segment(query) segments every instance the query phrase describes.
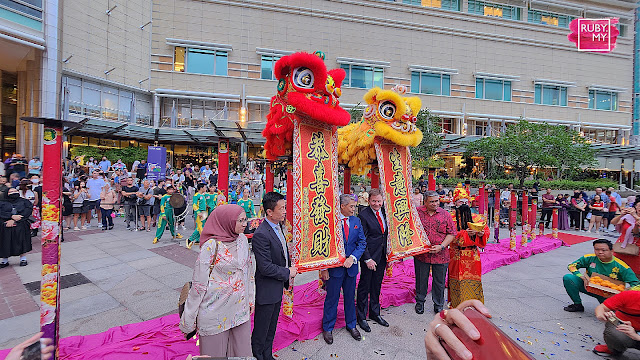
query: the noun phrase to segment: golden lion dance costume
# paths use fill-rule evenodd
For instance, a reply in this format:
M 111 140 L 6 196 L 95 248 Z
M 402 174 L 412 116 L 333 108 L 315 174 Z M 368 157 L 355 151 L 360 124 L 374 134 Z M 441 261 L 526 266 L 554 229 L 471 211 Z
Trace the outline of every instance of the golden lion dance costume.
M 385 198 L 385 209 L 388 216 L 389 235 L 387 246 L 387 260 L 391 261 L 428 251 L 429 243 L 417 213 L 410 199 L 412 193 L 411 172 L 411 157 L 409 146 L 415 147 L 422 141 L 423 135 L 416 125 L 416 117 L 422 105 L 419 97 L 403 97 L 407 90 L 406 86 L 396 86 L 389 90 L 383 90 L 377 87 L 370 89 L 363 98 L 367 104 L 360 122 L 351 124 L 338 130 L 340 162 L 348 166 L 354 174 L 363 174 L 370 168 L 370 164 L 376 161 L 380 172 L 380 181 Z
M 449 289 L 448 294 L 451 307 L 456 307 L 462 302 L 469 299 L 477 299 L 484 302 L 483 290 L 481 280 L 482 269 L 478 247 L 485 247 L 490 234 L 485 218 L 478 214 L 472 214 L 468 204 L 470 197 L 468 191 L 460 185 L 454 190 L 454 201 L 463 200 L 464 204 L 452 212 L 452 217 L 459 233 L 450 245 L 449 280 Z M 467 233 L 470 228 L 479 232 L 475 236 L 471 236 Z
M 282 156 L 292 156 L 293 166 L 293 194 L 287 194 L 287 201 L 293 201 L 293 220 L 291 235 L 293 243 L 292 260 L 299 272 L 323 269 L 341 265 L 346 260 L 341 226 L 339 222 L 338 177 L 338 149 L 337 126 L 348 125 L 351 115 L 339 106 L 340 88 L 346 74 L 342 69 L 327 70 L 324 61 L 324 54 L 318 51 L 313 54 L 301 52 L 282 57 L 275 65 L 274 73 L 278 81 L 278 93 L 271 99 L 270 110 L 263 135 L 266 139 L 265 152 L 268 159 L 274 160 Z M 283 305 L 285 314 L 291 316 L 293 295 L 289 290 Z

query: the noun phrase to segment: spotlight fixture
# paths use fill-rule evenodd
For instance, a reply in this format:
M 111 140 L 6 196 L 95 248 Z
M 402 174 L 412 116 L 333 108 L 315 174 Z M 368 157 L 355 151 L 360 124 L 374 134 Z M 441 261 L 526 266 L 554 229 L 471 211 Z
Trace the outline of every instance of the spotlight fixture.
M 117 68 L 115 67 L 112 68 L 103 72 L 105 73 L 103 74 L 107 75 L 111 72 Z
M 113 7 L 106 11 L 106 13 L 109 17 L 110 16 L 112 11 L 118 6 L 116 5 L 113 6 Z

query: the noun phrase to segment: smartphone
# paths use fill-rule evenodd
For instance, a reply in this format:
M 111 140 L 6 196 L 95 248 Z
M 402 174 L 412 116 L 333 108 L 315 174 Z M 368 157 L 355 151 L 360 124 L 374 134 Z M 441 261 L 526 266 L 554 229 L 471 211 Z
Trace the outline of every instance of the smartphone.
M 20 359 L 23 360 L 41 360 L 42 348 L 41 343 L 40 341 L 36 341 L 36 342 L 30 345 L 23 350 L 22 355 Z
M 618 325 L 622 324 L 622 321 L 614 315 L 614 316 L 608 318 L 607 320 L 615 326 L 617 327 Z
M 463 310 L 463 314 L 471 321 L 481 334 L 480 340 L 473 340 L 461 329 L 454 325 L 450 327 L 453 332 L 473 355 L 473 360 L 495 360 L 499 359 L 522 360 L 531 360 L 535 359 L 530 353 L 525 350 L 492 322 L 474 308 L 469 307 Z M 449 356 L 453 360 L 461 360 L 457 353 L 443 341 L 441 340 L 441 344 Z

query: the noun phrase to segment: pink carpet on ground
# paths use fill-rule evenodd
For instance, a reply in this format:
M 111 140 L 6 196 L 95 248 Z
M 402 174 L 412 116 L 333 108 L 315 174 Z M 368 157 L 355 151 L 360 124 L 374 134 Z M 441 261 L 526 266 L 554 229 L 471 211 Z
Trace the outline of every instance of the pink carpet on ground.
M 177 325 L 180 318 L 175 314 L 143 322 L 112 328 L 105 332 L 91 335 L 62 338 L 60 344 L 60 359 L 71 360 L 84 359 L 127 360 L 131 359 L 184 360 L 188 354 L 198 355 L 198 349 L 194 340 L 185 341 Z M 274 351 L 287 347 L 296 340 L 301 341 L 311 340 L 321 333 L 321 326 L 324 298 L 324 292 L 318 290 L 318 281 L 294 287 L 294 318 L 288 318 L 281 313 L 274 342 Z M 503 239 L 496 243 L 488 244 L 481 254 L 483 274 L 503 266 L 508 265 L 535 254 L 550 251 L 561 246 L 562 241 L 543 235 L 525 247 L 520 246 L 520 238 L 515 252 L 509 250 L 509 239 Z M 385 308 L 414 302 L 415 286 L 413 259 L 395 263 L 393 270 L 393 277 L 384 279 L 381 294 L 381 306 Z M 338 307 L 338 317 L 336 328 L 345 327 L 342 297 Z M 4 359 L 9 350 L 1 350 L 0 359 Z

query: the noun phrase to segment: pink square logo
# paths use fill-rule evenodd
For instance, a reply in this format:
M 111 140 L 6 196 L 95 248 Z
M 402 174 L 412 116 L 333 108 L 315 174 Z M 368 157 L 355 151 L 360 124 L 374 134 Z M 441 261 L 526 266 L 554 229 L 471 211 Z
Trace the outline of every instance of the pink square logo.
M 615 47 L 619 31 L 615 24 L 618 24 L 618 18 L 594 19 L 586 19 L 580 18 L 572 21 L 569 26 L 572 33 L 568 35 L 568 39 L 576 44 L 578 51 L 601 52 L 611 52 Z

